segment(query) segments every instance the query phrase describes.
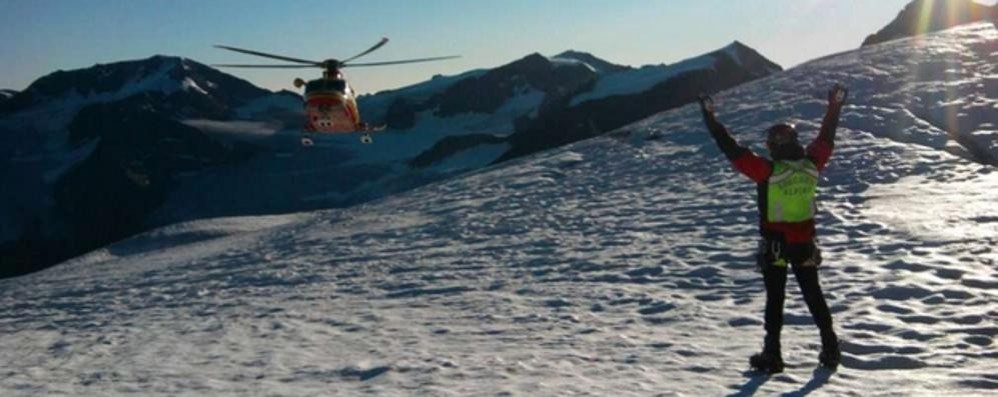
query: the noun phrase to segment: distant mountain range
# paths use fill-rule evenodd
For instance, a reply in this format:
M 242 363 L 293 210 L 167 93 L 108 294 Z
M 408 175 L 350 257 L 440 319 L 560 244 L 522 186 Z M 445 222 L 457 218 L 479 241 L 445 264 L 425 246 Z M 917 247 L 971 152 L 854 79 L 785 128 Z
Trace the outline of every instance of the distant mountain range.
M 914 0 L 905 7 L 894 20 L 881 30 L 867 37 L 862 44 L 863 47 L 888 41 L 942 30 L 959 25 L 986 20 L 998 21 L 998 6 L 989 6 L 970 0 Z
M 426 82 L 357 98 L 365 121 L 388 125 L 366 146 L 353 135 L 319 136 L 311 149 L 299 146 L 302 97 L 289 91 L 272 92 L 189 59 L 163 56 L 50 73 L 22 91 L 0 90 L 0 239 L 0 277 L 27 273 L 156 226 L 202 218 L 283 213 L 354 205 L 473 170 L 592 137 L 690 102 L 698 93 L 720 91 L 779 72 L 781 68 L 741 42 L 673 64 L 632 67 L 615 64 L 581 51 L 568 51 L 550 57 L 535 53 L 496 68 L 473 70 L 451 76 L 436 76 Z M 882 31 L 870 37 L 866 45 L 983 18 L 996 9 L 967 1 L 915 1 Z M 914 24 L 926 9 L 933 17 Z
M 584 52 L 568 51 L 549 58 L 535 53 L 497 68 L 436 77 L 427 82 L 358 98 L 363 117 L 373 123 L 386 123 L 389 129 L 376 135 L 374 145 L 362 145 L 355 136 L 320 136 L 315 147 L 304 149 L 297 144 L 301 115 L 301 97 L 288 91 L 274 93 L 189 59 L 164 56 L 51 73 L 0 103 L 0 179 L 6 187 L 0 198 L 0 254 L 4 275 L 26 273 L 156 226 L 197 218 L 290 212 L 355 204 L 478 168 L 600 134 L 655 113 L 688 103 L 697 93 L 721 90 L 780 71 L 780 67 L 739 42 L 719 50 L 675 64 L 632 68 L 611 63 Z

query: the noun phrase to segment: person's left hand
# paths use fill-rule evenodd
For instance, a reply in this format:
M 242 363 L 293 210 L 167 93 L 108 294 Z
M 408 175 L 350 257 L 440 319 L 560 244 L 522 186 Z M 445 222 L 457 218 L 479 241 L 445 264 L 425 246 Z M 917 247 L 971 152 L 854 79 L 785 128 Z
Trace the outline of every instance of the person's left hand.
M 835 84 L 829 91 L 828 96 L 828 102 L 830 107 L 836 107 L 840 108 L 844 105 L 846 100 L 848 97 L 848 89 L 839 84 Z
M 700 105 L 701 110 L 704 115 L 709 115 L 707 114 L 713 115 L 715 111 L 714 102 L 711 96 L 704 94 L 700 94 L 698 97 L 698 101 Z

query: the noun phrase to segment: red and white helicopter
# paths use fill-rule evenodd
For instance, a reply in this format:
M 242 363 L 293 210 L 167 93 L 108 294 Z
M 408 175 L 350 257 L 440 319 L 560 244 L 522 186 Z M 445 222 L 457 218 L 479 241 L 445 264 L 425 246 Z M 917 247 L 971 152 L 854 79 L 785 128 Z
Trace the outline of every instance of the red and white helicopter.
M 303 144 L 310 147 L 313 143 L 310 134 L 338 134 L 361 133 L 361 142 L 372 143 L 371 132 L 382 130 L 383 126 L 373 127 L 362 121 L 357 105 L 355 92 L 343 77 L 342 68 L 392 65 L 453 59 L 460 56 L 445 56 L 391 61 L 360 63 L 351 62 L 380 48 L 388 42 L 388 38 L 382 38 L 379 42 L 368 49 L 352 57 L 343 60 L 331 59 L 317 61 L 295 58 L 217 44 L 215 47 L 246 54 L 291 62 L 295 64 L 262 65 L 258 64 L 222 64 L 213 66 L 241 68 L 310 68 L 315 67 L 323 69 L 323 77 L 306 82 L 300 78 L 296 78 L 293 83 L 296 88 L 304 88 L 305 103 L 304 108 L 305 116 Z

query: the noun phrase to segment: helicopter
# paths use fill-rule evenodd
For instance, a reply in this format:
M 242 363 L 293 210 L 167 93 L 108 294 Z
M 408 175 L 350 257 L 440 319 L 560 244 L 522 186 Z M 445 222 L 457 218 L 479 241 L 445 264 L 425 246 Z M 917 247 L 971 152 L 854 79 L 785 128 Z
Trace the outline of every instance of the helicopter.
M 457 58 L 456 55 L 379 62 L 354 63 L 353 61 L 371 53 L 385 45 L 390 40 L 384 36 L 375 45 L 356 55 L 342 60 L 334 59 L 315 61 L 267 53 L 223 45 L 215 45 L 216 48 L 289 62 L 293 64 L 217 64 L 212 66 L 238 68 L 323 68 L 322 78 L 307 81 L 297 77 L 292 84 L 297 88 L 304 88 L 305 103 L 304 107 L 305 119 L 303 135 L 301 141 L 303 146 L 310 146 L 314 144 L 310 134 L 340 134 L 361 133 L 361 142 L 367 144 L 372 143 L 371 133 L 383 130 L 385 126 L 372 126 L 362 121 L 356 100 L 356 93 L 344 78 L 341 69 L 348 67 L 363 67 L 392 65 L 436 61 Z

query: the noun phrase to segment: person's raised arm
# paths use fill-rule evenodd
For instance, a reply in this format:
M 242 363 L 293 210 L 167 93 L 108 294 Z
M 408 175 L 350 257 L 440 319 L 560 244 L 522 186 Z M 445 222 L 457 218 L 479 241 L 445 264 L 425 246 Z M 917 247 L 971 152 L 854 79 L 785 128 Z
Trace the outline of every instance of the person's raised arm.
M 720 149 L 733 164 L 737 170 L 754 181 L 761 182 L 770 176 L 771 166 L 769 162 L 755 154 L 747 148 L 738 144 L 731 136 L 726 127 L 716 119 L 713 99 L 706 95 L 700 95 L 698 99 L 702 115 L 708 130 Z
M 822 123 L 821 131 L 815 141 L 810 144 L 808 148 L 808 154 L 815 162 L 815 164 L 819 170 L 823 169 L 831 155 L 833 149 L 837 129 L 842 109 L 848 96 L 848 90 L 840 85 L 836 84 L 828 91 L 828 107 Z
M 719 122 L 716 118 L 713 100 L 710 96 L 704 95 L 700 95 L 698 98 L 703 119 L 709 132 L 721 150 L 730 161 L 734 161 L 738 157 L 748 150 L 740 145 L 733 139 L 725 126 Z

